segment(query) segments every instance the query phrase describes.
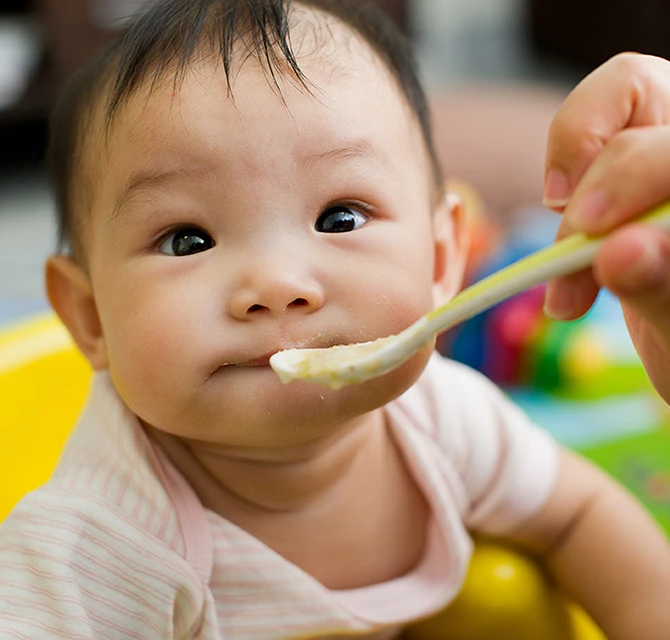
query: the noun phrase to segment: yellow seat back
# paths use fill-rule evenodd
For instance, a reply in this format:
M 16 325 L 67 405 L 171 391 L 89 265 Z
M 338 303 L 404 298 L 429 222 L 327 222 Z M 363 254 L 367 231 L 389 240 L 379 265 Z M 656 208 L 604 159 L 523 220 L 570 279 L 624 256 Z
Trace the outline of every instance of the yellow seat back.
M 78 352 L 65 328 L 53 314 L 46 314 L 0 331 L 0 521 L 2 521 L 22 496 L 47 481 L 53 471 L 65 441 L 73 426 L 85 399 L 92 371 L 86 360 Z

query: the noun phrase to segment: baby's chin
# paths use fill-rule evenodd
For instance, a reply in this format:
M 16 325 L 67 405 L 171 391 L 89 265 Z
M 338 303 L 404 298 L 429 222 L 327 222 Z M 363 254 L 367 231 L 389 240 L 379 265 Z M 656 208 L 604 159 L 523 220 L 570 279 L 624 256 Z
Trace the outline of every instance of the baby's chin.
M 361 384 L 348 386 L 336 391 L 313 383 L 294 381 L 285 385 L 280 383 L 271 369 L 261 370 L 253 368 L 239 376 L 228 376 L 216 382 L 199 397 L 181 407 L 154 407 L 155 411 L 143 411 L 144 421 L 155 428 L 181 438 L 210 443 L 215 446 L 238 448 L 272 448 L 297 446 L 326 437 L 349 425 L 364 421 L 366 416 L 386 405 L 411 387 L 424 369 L 432 350 L 427 348 L 390 373 Z

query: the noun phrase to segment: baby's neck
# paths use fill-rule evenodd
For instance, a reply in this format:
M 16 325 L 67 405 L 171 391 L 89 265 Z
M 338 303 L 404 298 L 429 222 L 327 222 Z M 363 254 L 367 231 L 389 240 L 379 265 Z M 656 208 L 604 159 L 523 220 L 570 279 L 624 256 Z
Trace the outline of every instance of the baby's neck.
M 229 511 L 252 511 L 277 513 L 308 509 L 310 505 L 337 490 L 341 483 L 370 471 L 368 459 L 378 456 L 383 449 L 380 445 L 387 436 L 383 410 L 377 410 L 342 428 L 338 432 L 318 441 L 282 451 L 241 451 L 209 447 L 176 438 L 151 427 L 145 427 L 150 437 L 157 442 L 193 487 L 205 506 L 228 518 L 232 515 Z
M 414 567 L 423 553 L 428 507 L 407 468 L 380 410 L 349 426 L 329 439 L 290 455 L 286 452 L 278 459 L 276 454 L 269 463 L 267 456 L 241 457 L 203 451 L 150 428 L 148 432 L 160 445 L 191 484 L 205 506 L 234 523 L 331 588 L 340 589 L 359 587 L 399 577 Z

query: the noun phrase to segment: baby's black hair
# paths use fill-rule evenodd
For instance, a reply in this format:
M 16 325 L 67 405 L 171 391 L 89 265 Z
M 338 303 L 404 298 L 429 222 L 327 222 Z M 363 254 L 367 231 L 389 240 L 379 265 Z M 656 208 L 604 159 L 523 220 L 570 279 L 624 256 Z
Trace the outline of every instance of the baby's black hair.
M 209 45 L 212 53 L 218 56 L 223 66 L 230 90 L 234 46 L 241 38 L 262 64 L 272 82 L 278 87 L 277 76 L 288 72 L 309 91 L 309 78 L 304 77 L 293 52 L 289 31 L 290 11 L 293 4 L 308 9 L 316 9 L 333 16 L 359 34 L 377 54 L 395 78 L 419 124 L 431 163 L 436 187 L 442 183 L 442 173 L 433 142 L 426 96 L 420 83 L 411 44 L 383 12 L 362 0 L 153 0 L 134 15 L 115 41 L 70 80 L 52 113 L 48 159 L 56 198 L 59 226 L 59 249 L 64 250 L 69 245 L 75 259 L 83 257 L 80 234 L 81 222 L 75 219 L 73 198 L 86 199 L 86 186 L 78 160 L 86 144 L 86 135 L 100 135 L 105 132 L 88 132 L 88 124 L 101 99 L 106 99 L 104 115 L 107 133 L 116 114 L 139 87 L 156 85 L 169 72 L 174 74 L 174 83 L 178 84 L 204 45 Z

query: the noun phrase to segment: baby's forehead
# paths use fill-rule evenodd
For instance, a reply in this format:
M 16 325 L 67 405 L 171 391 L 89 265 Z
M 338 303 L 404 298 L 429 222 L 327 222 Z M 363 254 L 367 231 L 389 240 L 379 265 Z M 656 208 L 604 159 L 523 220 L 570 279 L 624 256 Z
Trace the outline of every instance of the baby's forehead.
M 253 43 L 241 33 L 230 50 L 230 67 L 225 75 L 229 101 L 225 111 L 229 116 L 231 104 L 243 118 L 260 111 L 266 99 L 277 98 L 283 109 L 291 111 L 290 95 L 300 93 L 317 102 L 327 103 L 329 89 L 352 85 L 377 88 L 380 98 L 396 104 L 412 127 L 420 134 L 418 124 L 395 76 L 375 50 L 356 30 L 336 17 L 315 9 L 295 5 L 291 15 L 289 36 L 293 54 L 299 70 L 298 76 L 282 50 L 275 51 L 279 63 L 271 67 L 260 51 L 253 55 Z M 160 129 L 166 120 L 165 114 L 168 110 L 172 115 L 172 123 L 178 123 L 185 116 L 180 110 L 184 92 L 188 92 L 188 83 L 208 84 L 215 75 L 219 83 L 224 76 L 218 50 L 211 40 L 203 36 L 200 51 L 195 53 L 183 68 L 176 63 L 160 68 L 150 69 L 142 81 L 125 98 L 110 118 L 107 108 L 110 93 L 114 91 L 115 79 L 112 73 L 95 119 L 101 130 L 88 161 L 94 183 L 103 180 L 105 167 L 111 151 L 117 156 L 121 141 L 146 136 L 148 130 L 155 130 L 157 135 L 165 135 Z M 267 90 L 261 100 L 257 100 L 258 92 L 245 94 L 244 89 L 251 81 Z M 296 120 L 300 125 L 300 114 L 292 113 Z M 337 120 L 338 112 L 332 111 L 332 118 Z M 210 102 L 210 96 L 206 93 L 202 98 Z
M 332 70 L 318 53 L 304 60 L 305 87 L 291 79 L 280 83 L 278 89 L 258 64 L 246 60 L 231 84 L 228 96 L 222 71 L 213 61 L 202 63 L 184 78 L 184 83 L 177 91 L 168 76 L 152 93 L 147 86 L 130 98 L 111 123 L 104 151 L 91 158 L 91 167 L 96 167 L 99 194 L 107 203 L 113 197 L 110 192 L 122 190 L 131 173 L 153 164 L 158 174 L 176 166 L 215 166 L 220 180 L 238 177 L 233 167 L 242 158 L 251 169 L 263 172 L 281 157 L 281 164 L 294 163 L 300 168 L 309 157 L 332 161 L 318 164 L 325 168 L 347 156 L 389 158 L 397 152 L 412 153 L 423 148 L 420 130 L 400 91 L 388 76 L 379 73 L 379 63 L 365 50 L 365 58 L 353 57 L 341 49 L 329 54 L 331 60 L 337 59 L 342 69 Z M 348 65 L 341 58 L 351 59 L 357 69 L 348 75 Z
M 179 145 L 179 136 L 197 139 L 199 130 L 221 119 L 238 124 L 231 133 L 234 137 L 247 136 L 255 138 L 267 131 L 263 125 L 269 117 L 279 126 L 289 120 L 301 137 L 315 137 L 318 130 L 323 132 L 321 139 L 328 143 L 328 132 L 338 129 L 338 123 L 348 118 L 352 136 L 366 137 L 370 131 L 379 128 L 379 118 L 369 118 L 370 108 L 377 98 L 384 103 L 372 107 L 377 113 L 392 113 L 394 122 L 402 129 L 412 129 L 420 136 L 419 126 L 393 77 L 369 50 L 362 48 L 353 56 L 342 48 L 324 53 L 317 52 L 298 58 L 303 78 L 301 83 L 287 70 L 282 76 L 272 76 L 256 61 L 244 59 L 227 86 L 219 65 L 213 60 L 201 60 L 188 69 L 178 86 L 171 75 L 166 75 L 159 84 L 141 86 L 110 122 L 105 135 L 105 153 L 98 154 L 98 159 L 103 160 L 143 141 L 160 142 L 162 147 L 172 150 Z M 312 136 L 305 134 L 311 129 Z
M 371 109 L 380 114 L 389 114 L 398 131 L 411 130 L 410 135 L 423 150 L 420 128 L 393 76 L 365 43 L 352 38 L 352 32 L 347 28 L 328 29 L 317 21 L 316 27 L 326 30 L 325 40 L 310 40 L 314 25 L 310 24 L 305 40 L 297 42 L 296 54 L 305 82 L 300 82 L 287 70 L 283 76 L 271 76 L 259 61 L 243 57 L 241 49 L 236 52 L 240 57 L 240 64 L 230 81 L 227 95 L 221 84 L 226 82 L 215 57 L 201 58 L 186 71 L 182 84 L 175 84 L 175 73 L 165 75 L 157 85 L 146 83 L 135 92 L 111 121 L 104 137 L 104 149 L 90 158 L 92 168 L 97 165 L 98 180 L 110 182 L 111 177 L 103 174 L 124 162 L 123 157 L 143 154 L 142 144 L 147 141 L 158 151 L 167 155 L 179 155 L 181 140 L 187 139 L 186 148 L 207 150 L 208 140 L 198 146 L 190 144 L 192 140 L 199 140 L 197 130 L 223 118 L 241 124 L 230 133 L 235 138 L 256 138 L 263 134 L 271 135 L 263 125 L 268 116 L 277 124 L 291 120 L 301 138 L 306 140 L 305 147 L 293 149 L 318 155 L 325 148 L 338 146 L 343 131 L 337 124 L 346 118 L 352 138 L 367 139 L 370 147 L 381 139 L 379 117 L 369 117 Z M 314 47 L 318 42 L 329 43 L 328 47 Z M 384 102 L 383 107 L 373 104 L 376 98 Z M 200 100 L 193 100 L 193 93 L 199 93 Z M 217 124 L 211 130 L 222 130 Z M 311 128 L 310 135 L 304 133 Z
M 252 78 L 258 79 L 283 101 L 286 93 L 298 91 L 310 95 L 316 100 L 322 99 L 324 87 L 351 79 L 390 88 L 399 102 L 407 103 L 400 86 L 392 71 L 367 41 L 353 28 L 336 17 L 315 9 L 294 5 L 289 36 L 296 67 L 281 49 L 275 52 L 276 56 L 271 62 L 261 51 L 255 51 L 243 33 L 233 43 L 230 57 L 224 65 L 228 93 L 231 104 L 241 107 L 240 88 Z M 206 37 L 200 45 L 200 49 L 183 67 L 176 63 L 148 70 L 145 78 L 135 86 L 113 113 L 109 109 L 118 79 L 111 78 L 100 103 L 105 109 L 97 111 L 97 121 L 106 128 L 105 140 L 113 142 L 115 129 L 137 126 L 137 118 L 151 117 L 150 105 L 172 106 L 179 99 L 185 79 L 195 77 L 207 83 L 212 73 L 221 69 L 222 65 L 219 53 Z M 245 108 L 254 110 L 254 104 L 245 103 Z

